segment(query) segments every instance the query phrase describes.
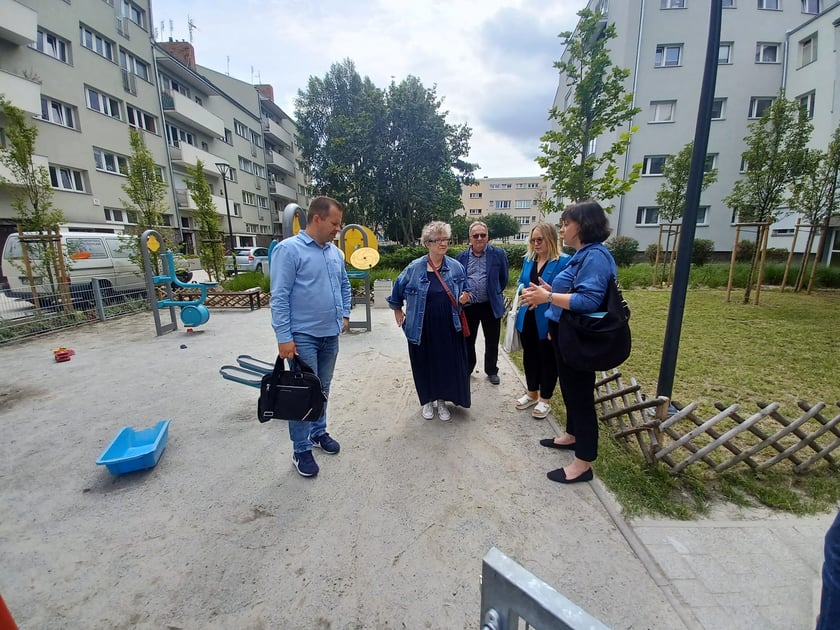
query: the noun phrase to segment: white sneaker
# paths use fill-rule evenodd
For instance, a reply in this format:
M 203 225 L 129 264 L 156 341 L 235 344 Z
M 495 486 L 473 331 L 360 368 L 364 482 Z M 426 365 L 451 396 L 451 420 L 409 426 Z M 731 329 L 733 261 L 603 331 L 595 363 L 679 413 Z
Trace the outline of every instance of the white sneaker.
M 437 400 L 437 406 L 438 416 L 441 421 L 449 421 L 451 418 L 451 414 L 446 405 L 444 400 Z
M 423 405 L 422 410 L 422 415 L 424 419 L 429 420 L 433 418 L 435 413 L 434 410 L 434 402 L 430 402 Z

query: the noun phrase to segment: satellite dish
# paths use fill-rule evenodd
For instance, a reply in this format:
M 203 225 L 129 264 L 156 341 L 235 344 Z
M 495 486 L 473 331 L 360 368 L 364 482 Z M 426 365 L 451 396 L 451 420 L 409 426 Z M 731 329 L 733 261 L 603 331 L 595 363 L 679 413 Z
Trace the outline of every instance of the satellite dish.
M 350 256 L 350 264 L 357 269 L 362 270 L 367 270 L 375 266 L 380 261 L 380 255 L 375 249 L 368 247 L 364 247 L 355 250 Z

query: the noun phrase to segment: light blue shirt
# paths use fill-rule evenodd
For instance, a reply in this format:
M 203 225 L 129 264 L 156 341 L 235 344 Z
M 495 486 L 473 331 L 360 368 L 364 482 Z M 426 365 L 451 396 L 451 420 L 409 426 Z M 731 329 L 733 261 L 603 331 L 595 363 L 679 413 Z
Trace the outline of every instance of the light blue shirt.
M 270 302 L 272 321 L 278 343 L 293 341 L 293 333 L 303 333 L 317 337 L 337 336 L 342 332 L 343 318 L 349 318 L 351 303 L 350 283 L 346 272 L 344 260 L 338 248 L 331 243 L 321 246 L 303 230 L 295 236 L 282 241 L 272 249 L 270 268 Z

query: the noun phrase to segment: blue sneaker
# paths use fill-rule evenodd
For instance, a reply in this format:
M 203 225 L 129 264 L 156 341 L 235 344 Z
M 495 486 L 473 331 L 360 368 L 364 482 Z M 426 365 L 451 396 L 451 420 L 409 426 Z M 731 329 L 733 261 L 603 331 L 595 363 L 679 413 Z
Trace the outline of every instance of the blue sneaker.
M 317 437 L 310 436 L 310 440 L 314 446 L 321 448 L 325 453 L 332 454 L 337 454 L 340 450 L 340 446 L 338 442 L 332 438 L 327 432 Z
M 312 477 L 317 475 L 319 471 L 319 468 L 313 457 L 311 450 L 298 453 L 293 453 L 293 462 L 300 475 L 306 477 Z

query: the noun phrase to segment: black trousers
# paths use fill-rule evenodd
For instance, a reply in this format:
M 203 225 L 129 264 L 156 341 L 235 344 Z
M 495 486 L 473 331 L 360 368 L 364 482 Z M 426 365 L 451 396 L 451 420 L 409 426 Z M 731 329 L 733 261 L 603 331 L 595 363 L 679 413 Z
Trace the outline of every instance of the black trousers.
M 551 336 L 556 356 L 558 379 L 567 415 L 566 432 L 574 436 L 576 440 L 575 451 L 576 457 L 587 462 L 595 461 L 597 457 L 598 435 L 598 427 L 594 399 L 595 372 L 577 370 L 567 365 L 563 360 L 557 344 L 556 322 L 549 322 L 549 332 Z
M 547 400 L 552 397 L 557 381 L 557 368 L 554 348 L 549 340 L 539 338 L 536 320 L 534 311 L 528 311 L 525 315 L 522 331 L 520 335 L 523 351 L 523 364 L 528 391 L 538 391 L 540 397 Z
M 476 350 L 476 339 L 479 323 L 483 330 L 485 345 L 484 370 L 487 375 L 493 375 L 498 373 L 498 354 L 501 325 L 501 319 L 494 316 L 490 302 L 484 302 L 465 306 L 464 310 L 471 333 L 467 340 L 467 345 L 469 373 L 473 372 L 477 363 Z

